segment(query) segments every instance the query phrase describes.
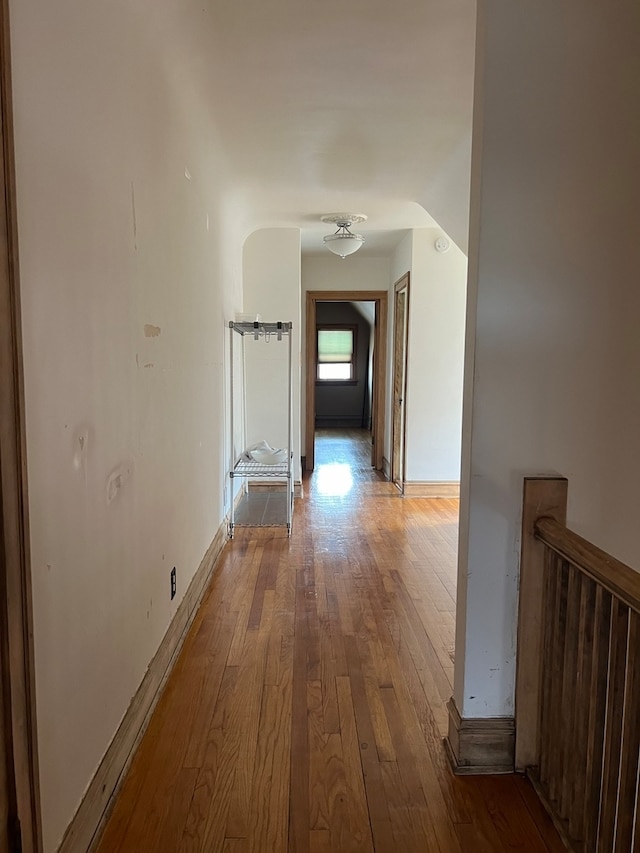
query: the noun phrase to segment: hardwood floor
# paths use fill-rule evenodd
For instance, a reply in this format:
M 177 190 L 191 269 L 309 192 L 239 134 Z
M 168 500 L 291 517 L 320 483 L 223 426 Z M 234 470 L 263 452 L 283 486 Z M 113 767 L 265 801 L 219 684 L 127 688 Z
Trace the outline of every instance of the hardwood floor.
M 402 498 L 371 466 L 366 434 L 324 432 L 317 436 L 316 469 L 295 509 L 291 540 L 282 529 L 238 529 L 223 558 L 120 793 L 98 848 L 101 853 L 176 853 L 195 851 L 321 853 L 325 851 L 419 851 L 429 853 L 487 853 L 494 851 L 563 851 L 563 846 L 528 783 L 520 777 L 453 777 L 441 741 L 447 727 L 444 703 L 452 694 L 457 501 Z

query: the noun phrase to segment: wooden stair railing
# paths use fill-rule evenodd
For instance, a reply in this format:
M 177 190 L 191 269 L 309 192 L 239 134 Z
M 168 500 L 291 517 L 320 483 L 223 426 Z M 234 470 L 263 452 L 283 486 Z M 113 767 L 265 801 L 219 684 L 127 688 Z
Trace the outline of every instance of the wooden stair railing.
M 640 733 L 640 574 L 569 530 L 565 525 L 567 481 L 559 478 L 526 478 L 524 490 L 516 697 L 516 770 L 527 771 L 570 849 L 580 853 L 638 853 L 640 849 L 640 808 L 638 800 Z

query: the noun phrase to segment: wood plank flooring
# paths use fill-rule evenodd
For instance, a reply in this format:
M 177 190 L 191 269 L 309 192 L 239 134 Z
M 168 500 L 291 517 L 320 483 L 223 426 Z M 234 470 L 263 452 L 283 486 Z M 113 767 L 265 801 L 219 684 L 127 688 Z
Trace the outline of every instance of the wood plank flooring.
M 239 529 L 226 551 L 119 795 L 99 845 L 99 853 L 247 853 L 322 853 L 332 851 L 431 853 L 557 852 L 565 850 L 527 781 L 517 777 L 456 778 L 451 773 L 441 741 L 446 731 L 445 702 L 452 694 L 457 501 L 402 498 L 370 465 L 366 433 L 319 433 L 315 469 L 296 505 L 291 540 L 282 529 Z

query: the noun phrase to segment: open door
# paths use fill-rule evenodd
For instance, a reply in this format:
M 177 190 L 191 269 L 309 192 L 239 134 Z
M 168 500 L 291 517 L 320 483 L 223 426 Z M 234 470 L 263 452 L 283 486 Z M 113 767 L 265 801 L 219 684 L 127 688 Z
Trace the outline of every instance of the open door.
M 392 454 L 391 477 L 393 482 L 402 493 L 404 493 L 405 474 L 405 446 L 406 426 L 405 421 L 406 397 L 407 355 L 409 296 L 409 283 L 410 275 L 408 271 L 394 286 L 394 330 L 393 353 L 393 387 Z

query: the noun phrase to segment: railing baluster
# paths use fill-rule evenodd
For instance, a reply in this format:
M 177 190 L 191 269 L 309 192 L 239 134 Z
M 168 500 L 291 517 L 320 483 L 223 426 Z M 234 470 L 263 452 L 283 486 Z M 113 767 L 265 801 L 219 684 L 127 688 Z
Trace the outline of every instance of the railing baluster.
M 556 595 L 552 646 L 551 665 L 552 678 L 550 696 L 549 723 L 548 735 L 549 741 L 549 754 L 548 758 L 549 772 L 549 795 L 551 800 L 557 803 L 560 795 L 564 739 L 564 733 L 562 729 L 562 680 L 559 676 L 562 672 L 566 631 L 568 576 L 568 568 L 565 561 L 558 560 L 557 577 L 558 588 Z
M 612 596 L 598 585 L 596 590 L 594 620 L 594 639 L 592 653 L 591 678 L 588 693 L 585 699 L 589 709 L 586 746 L 585 793 L 583 813 L 584 839 L 584 851 L 594 851 L 596 846 L 602 778 L 602 770 L 609 650 Z
M 591 679 L 585 699 L 589 709 L 586 740 L 585 783 L 585 791 L 582 824 L 584 828 L 584 849 L 590 851 L 595 850 L 598 828 L 598 814 L 600 807 L 600 792 L 602 788 L 602 755 L 604 740 L 604 727 L 607 693 L 607 669 L 609 661 L 609 644 L 611 629 L 611 595 L 599 586 L 596 590 L 591 665 Z
M 579 840 L 584 840 L 585 832 L 583 808 L 586 790 L 588 749 L 588 737 L 590 702 L 584 700 L 589 696 L 592 679 L 593 655 L 595 623 L 596 584 L 581 574 L 580 585 L 579 620 L 577 629 L 578 639 L 575 722 L 573 729 L 571 750 L 574 757 L 574 768 L 569 808 L 569 836 Z
M 598 853 L 612 853 L 614 846 L 615 829 L 618 810 L 618 795 L 620 768 L 623 709 L 629 621 L 629 609 L 614 597 L 612 607 L 611 628 L 605 733 L 602 794 L 601 799 L 597 849 Z
M 562 723 L 561 727 L 560 774 L 558 789 L 558 810 L 562 819 L 569 819 L 572 791 L 577 770 L 574 751 L 575 717 L 577 705 L 577 659 L 579 635 L 578 631 L 580 600 L 580 581 L 578 569 L 567 564 L 567 597 L 565 637 L 561 681 L 562 685 L 560 710 Z
M 539 773 L 542 784 L 548 784 L 550 771 L 549 762 L 550 755 L 549 751 L 551 726 L 550 721 L 552 705 L 553 665 L 553 642 L 555 634 L 560 585 L 557 569 L 558 558 L 550 549 L 545 549 L 545 577 L 543 607 L 544 621 L 543 625 L 542 656 L 541 714 L 540 719 L 540 750 Z
M 640 639 L 640 615 L 631 611 L 629 621 L 623 725 L 621 749 L 621 762 L 615 842 L 615 853 L 628 853 L 631 849 L 633 835 L 634 815 L 636 809 L 638 781 L 638 759 L 640 747 L 640 662 L 638 658 Z

